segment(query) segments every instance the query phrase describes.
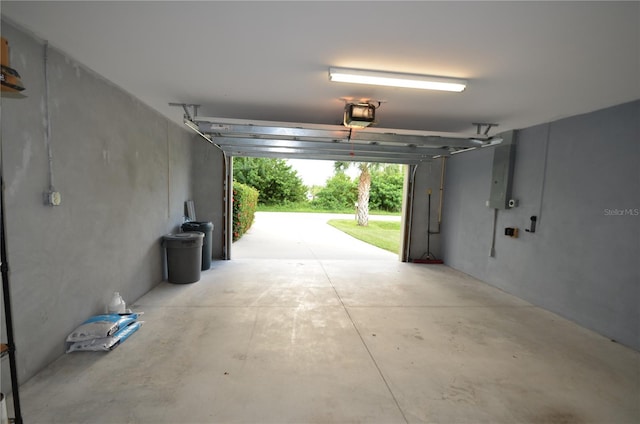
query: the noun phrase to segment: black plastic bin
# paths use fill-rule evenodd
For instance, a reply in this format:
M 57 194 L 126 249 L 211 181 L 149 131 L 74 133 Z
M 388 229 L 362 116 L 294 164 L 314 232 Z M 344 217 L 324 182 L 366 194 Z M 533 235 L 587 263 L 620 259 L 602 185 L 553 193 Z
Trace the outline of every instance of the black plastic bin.
M 178 234 L 168 234 L 164 236 L 162 244 L 165 248 L 167 252 L 168 281 L 177 284 L 182 284 L 193 283 L 199 281 L 201 276 L 201 253 L 204 234 L 199 232 L 186 232 Z
M 212 232 L 214 227 L 212 222 L 204 222 L 193 221 L 189 222 L 182 223 L 182 231 L 187 232 L 200 232 L 204 234 L 202 253 L 201 270 L 207 270 L 211 267 L 212 249 Z

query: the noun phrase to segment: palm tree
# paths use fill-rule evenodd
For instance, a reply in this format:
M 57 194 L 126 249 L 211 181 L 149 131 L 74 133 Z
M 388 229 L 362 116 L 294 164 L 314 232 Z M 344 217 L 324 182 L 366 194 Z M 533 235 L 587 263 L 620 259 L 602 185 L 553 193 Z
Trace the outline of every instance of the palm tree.
M 360 171 L 358 183 L 358 192 L 356 210 L 357 224 L 360 226 L 368 226 L 369 212 L 369 202 L 371 182 L 371 171 L 380 165 L 376 163 L 360 162 L 350 162 L 338 161 L 334 163 L 334 169 L 337 171 L 344 171 L 351 166 L 357 166 Z

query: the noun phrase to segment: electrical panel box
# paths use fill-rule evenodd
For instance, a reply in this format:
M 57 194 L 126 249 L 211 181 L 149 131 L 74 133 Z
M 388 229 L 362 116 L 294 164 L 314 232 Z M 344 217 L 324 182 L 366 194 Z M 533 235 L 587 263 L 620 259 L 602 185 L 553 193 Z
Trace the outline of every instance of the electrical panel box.
M 511 192 L 516 149 L 516 131 L 511 131 L 501 134 L 503 141 L 500 145 L 494 147 L 494 152 L 490 196 L 487 202 L 487 206 L 494 209 L 508 209 L 511 196 Z

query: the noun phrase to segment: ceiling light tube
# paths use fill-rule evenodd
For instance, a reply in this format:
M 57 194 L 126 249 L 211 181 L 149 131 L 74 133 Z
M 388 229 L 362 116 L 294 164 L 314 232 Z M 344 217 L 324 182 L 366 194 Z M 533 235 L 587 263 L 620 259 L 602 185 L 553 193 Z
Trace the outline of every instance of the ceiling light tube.
M 363 70 L 342 68 L 329 68 L 329 80 L 335 82 L 356 83 L 360 84 L 377 85 L 396 87 L 461 92 L 466 88 L 467 81 L 462 79 L 438 77 L 434 76 L 385 72 Z

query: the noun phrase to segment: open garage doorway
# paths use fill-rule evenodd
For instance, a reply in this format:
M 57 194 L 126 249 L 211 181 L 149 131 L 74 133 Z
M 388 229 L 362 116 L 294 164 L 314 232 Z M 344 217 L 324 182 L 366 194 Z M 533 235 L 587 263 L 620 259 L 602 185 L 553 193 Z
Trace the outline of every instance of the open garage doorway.
M 186 125 L 223 152 L 225 160 L 225 219 L 223 259 L 232 259 L 233 229 L 231 224 L 233 188 L 233 158 L 238 157 L 310 159 L 404 164 L 406 168 L 402 218 L 402 245 L 400 257 L 403 262 L 409 262 L 413 259 L 430 260 L 434 255 L 430 244 L 431 236 L 439 235 L 444 175 L 444 165 L 446 158 L 453 154 L 503 143 L 503 138 L 480 134 L 470 135 L 412 130 L 381 128 L 358 128 L 348 125 L 338 125 L 248 120 L 197 116 L 196 106 L 184 104 Z M 437 231 L 430 230 L 436 215 L 432 213 L 432 206 L 437 208 Z M 431 201 L 432 192 L 439 199 L 437 207 Z M 189 106 L 193 109 L 193 118 L 189 112 Z
M 236 181 L 255 187 L 264 193 L 250 229 L 231 245 L 231 259 L 266 258 L 281 259 L 365 259 L 398 261 L 400 257 L 403 234 L 402 204 L 405 200 L 407 165 L 370 163 L 365 165 L 369 183 L 367 193 L 368 205 L 365 226 L 358 225 L 358 202 L 363 196 L 358 196 L 363 164 L 355 162 L 337 162 L 325 160 L 255 158 L 235 157 L 232 166 Z M 290 194 L 298 191 L 291 179 L 292 175 L 304 185 L 304 196 L 288 198 L 273 191 L 278 187 Z M 271 177 L 279 181 L 268 182 Z

